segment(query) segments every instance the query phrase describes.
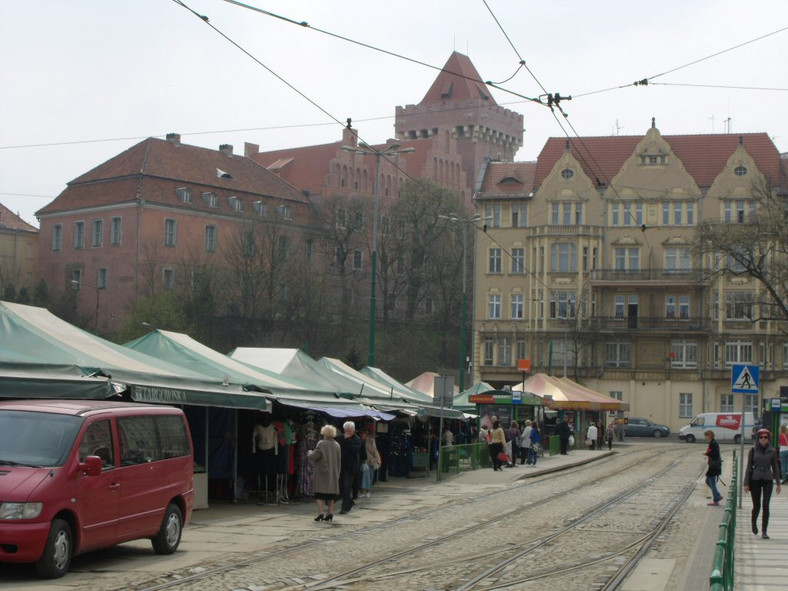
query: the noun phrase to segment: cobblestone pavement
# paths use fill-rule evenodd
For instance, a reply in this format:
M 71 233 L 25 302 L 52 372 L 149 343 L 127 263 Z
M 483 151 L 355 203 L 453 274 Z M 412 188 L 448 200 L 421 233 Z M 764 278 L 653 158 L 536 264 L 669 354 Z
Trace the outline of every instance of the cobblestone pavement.
M 521 466 L 498 472 L 487 470 L 442 475 L 438 482 L 434 472 L 421 478 L 393 479 L 374 488 L 370 499 L 360 499 L 351 514 L 336 517 L 332 525 L 314 523 L 315 507 L 313 501 L 271 506 L 214 504 L 210 510 L 196 511 L 191 524 L 185 529 L 181 548 L 174 556 L 156 556 L 144 540 L 75 558 L 71 573 L 57 581 L 38 581 L 32 568 L 15 565 L 0 565 L 2 589 L 44 589 L 51 591 L 79 589 L 145 589 L 187 578 L 177 589 L 242 589 L 250 591 L 295 588 L 315 583 L 333 565 L 353 564 L 360 557 L 391 553 L 393 546 L 407 544 L 397 537 L 403 535 L 421 543 L 458 536 L 470 528 L 480 533 L 463 541 L 464 547 L 484 548 L 486 536 L 495 536 L 497 531 L 485 531 L 485 524 L 494 516 L 514 506 L 513 495 L 527 495 L 530 488 L 546 497 L 569 486 L 590 503 L 591 495 L 603 497 L 623 483 L 609 478 L 610 485 L 594 488 L 593 481 L 620 469 L 632 454 L 652 451 L 667 458 L 697 451 L 697 473 L 704 463 L 700 446 L 681 448 L 668 442 L 639 442 L 617 446 L 612 456 L 606 451 L 575 451 L 566 456 L 544 457 L 537 469 Z M 701 478 L 689 504 L 648 555 L 649 568 L 634 577 L 649 578 L 649 573 L 662 572 L 663 589 L 697 589 L 691 581 L 707 581 L 720 513 L 706 506 L 706 490 Z M 532 515 L 525 522 L 511 525 L 524 533 L 539 523 L 561 520 L 572 504 L 542 515 L 538 523 Z M 311 577 L 298 578 L 299 569 L 285 568 L 284 553 L 299 551 L 310 559 L 299 558 L 315 569 L 300 568 Z M 576 538 L 578 555 L 594 551 L 595 542 L 605 531 L 591 532 Z M 423 577 L 413 589 L 431 589 L 428 570 L 417 576 Z M 230 564 L 239 566 L 202 579 L 213 568 L 222 568 Z M 448 557 L 434 556 L 439 569 Z M 395 591 L 398 586 L 386 584 L 387 591 Z M 641 589 L 639 581 L 628 589 Z M 458 552 L 446 545 L 449 554 Z

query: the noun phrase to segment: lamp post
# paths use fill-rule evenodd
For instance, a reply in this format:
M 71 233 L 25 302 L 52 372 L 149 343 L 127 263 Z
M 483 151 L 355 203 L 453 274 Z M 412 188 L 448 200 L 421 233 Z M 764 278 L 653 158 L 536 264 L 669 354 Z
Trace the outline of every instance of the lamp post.
M 377 243 L 380 189 L 380 165 L 382 157 L 393 157 L 399 154 L 415 152 L 415 148 L 400 148 L 400 144 L 394 144 L 382 150 L 378 150 L 361 141 L 357 147 L 351 146 L 342 146 L 342 150 L 365 155 L 374 155 L 376 160 L 376 167 L 373 208 L 373 241 L 372 245 L 370 311 L 369 344 L 367 366 L 375 367 L 375 343 L 376 321 L 376 286 L 377 264 Z
M 98 286 L 85 283 L 81 280 L 72 279 L 71 283 L 74 290 L 80 290 L 82 286 L 90 287 L 96 289 L 96 298 L 94 320 L 94 334 L 98 335 L 98 323 L 100 295 L 100 289 Z
M 467 264 L 466 260 L 467 252 L 467 226 L 482 220 L 482 216 L 478 214 L 468 217 L 462 217 L 456 214 L 452 213 L 448 215 L 439 215 L 440 218 L 449 220 L 453 223 L 463 223 L 463 267 L 462 290 L 461 331 L 461 359 L 459 381 L 459 388 L 460 392 L 464 391 L 466 367 L 466 326 L 467 304 Z

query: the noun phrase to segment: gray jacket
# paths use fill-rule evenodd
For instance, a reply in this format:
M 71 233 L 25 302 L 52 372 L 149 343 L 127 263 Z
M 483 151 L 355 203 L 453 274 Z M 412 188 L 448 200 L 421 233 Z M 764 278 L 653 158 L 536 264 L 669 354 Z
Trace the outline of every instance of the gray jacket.
M 767 481 L 776 480 L 779 484 L 780 478 L 778 468 L 777 452 L 770 444 L 764 449 L 756 444 L 750 451 L 748 456 L 747 467 L 745 471 L 744 486 L 749 486 L 751 480 L 758 480 Z

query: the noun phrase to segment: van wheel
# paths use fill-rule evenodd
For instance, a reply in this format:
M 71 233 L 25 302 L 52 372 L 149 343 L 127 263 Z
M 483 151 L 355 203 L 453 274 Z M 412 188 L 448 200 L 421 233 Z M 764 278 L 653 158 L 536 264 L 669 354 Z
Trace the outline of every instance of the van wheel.
M 688 435 L 687 435 L 685 439 L 687 443 L 693 443 L 695 442 L 695 438 L 694 435 L 690 435 L 692 434 Z
M 183 526 L 183 518 L 180 509 L 174 504 L 169 504 L 165 512 L 161 527 L 158 533 L 152 540 L 152 544 L 155 551 L 159 554 L 171 554 L 176 551 L 180 543 Z
M 52 579 L 64 576 L 69 569 L 73 551 L 72 532 L 67 522 L 61 519 L 53 519 L 42 556 L 35 564 L 38 575 L 42 578 Z
M 739 444 L 741 441 L 741 434 L 738 434 L 734 436 L 734 442 L 735 444 Z

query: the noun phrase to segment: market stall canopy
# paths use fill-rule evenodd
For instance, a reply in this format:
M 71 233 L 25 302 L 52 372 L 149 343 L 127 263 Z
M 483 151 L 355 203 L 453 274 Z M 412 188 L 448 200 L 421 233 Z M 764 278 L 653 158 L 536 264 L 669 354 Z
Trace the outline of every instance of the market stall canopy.
M 385 387 L 374 380 L 355 370 L 338 359 L 323 357 L 317 362 L 323 369 L 352 382 L 356 384 L 356 392 L 354 396 L 362 398 L 400 401 L 401 397 L 395 394 L 394 389 Z
M 413 389 L 426 394 L 434 398 L 434 382 L 436 377 L 440 377 L 441 374 L 434 372 L 426 371 L 404 384 Z M 454 389 L 456 395 L 460 393 L 458 385 L 455 384 Z
M 380 369 L 367 366 L 361 370 L 362 374 L 374 380 L 383 386 L 391 388 L 398 393 L 404 398 L 409 400 L 432 404 L 433 400 L 432 396 L 411 388 L 392 377 Z
M 256 368 L 231 358 L 200 343 L 186 334 L 157 329 L 140 338 L 125 344 L 126 348 L 147 354 L 185 368 L 212 376 L 216 379 L 246 384 L 262 392 L 278 397 L 296 399 L 302 396 L 323 398 L 336 401 L 337 397 L 329 386 L 310 383 L 283 376 L 260 368 Z
M 532 376 L 525 381 L 512 387 L 512 391 L 517 391 L 535 394 L 544 399 L 544 405 L 549 408 L 557 410 L 595 410 L 616 411 L 629 409 L 629 404 L 605 395 L 585 386 L 580 385 L 568 378 L 559 378 L 540 373 Z
M 45 309 L 0 301 L 0 396 L 18 398 L 104 398 L 128 389 L 135 400 L 146 402 L 266 409 L 271 404 L 258 393 L 246 391 L 241 385 L 226 383 L 123 347 L 86 332 L 58 318 Z
M 494 389 L 492 386 L 484 382 L 478 382 L 471 387 L 461 392 L 454 396 L 453 408 L 469 413 L 476 413 L 476 404 L 469 401 L 469 396 L 485 393 Z
M 313 383 L 322 384 L 334 392 L 344 396 L 352 396 L 360 394 L 363 386 L 359 382 L 341 375 L 325 367 L 298 348 L 285 348 L 238 347 L 227 355 L 231 358 L 255 367 L 289 377 L 302 379 Z
M 289 406 L 322 412 L 337 418 L 371 417 L 382 420 L 392 420 L 396 415 L 375 410 L 370 406 L 347 398 L 362 391 L 362 385 L 350 379 L 344 377 L 324 367 L 300 350 L 292 348 L 272 348 L 240 347 L 233 350 L 228 356 L 233 359 L 259 369 L 270 371 L 288 377 L 297 378 L 326 386 L 344 398 L 329 400 L 327 398 L 307 400 L 302 396 L 298 399 L 278 398 L 277 402 Z

